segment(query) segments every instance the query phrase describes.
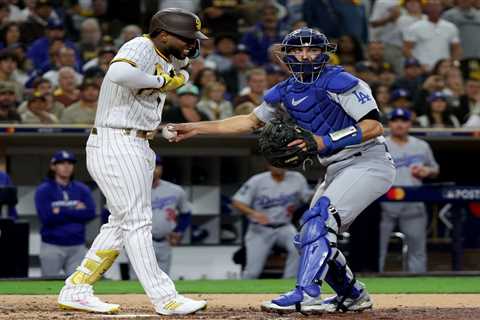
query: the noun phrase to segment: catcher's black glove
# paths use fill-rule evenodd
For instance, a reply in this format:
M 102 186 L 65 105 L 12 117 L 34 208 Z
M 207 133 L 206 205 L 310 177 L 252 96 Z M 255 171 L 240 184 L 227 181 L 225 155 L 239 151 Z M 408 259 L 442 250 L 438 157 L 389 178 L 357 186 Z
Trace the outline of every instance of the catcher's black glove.
M 308 162 L 313 161 L 312 158 L 318 154 L 318 147 L 312 133 L 294 124 L 290 124 L 280 119 L 273 119 L 265 125 L 260 134 L 258 142 L 260 151 L 271 165 L 280 168 L 295 168 L 300 166 L 304 166 Z M 307 149 L 305 152 L 298 146 L 287 147 L 289 143 L 300 138 L 305 141 Z

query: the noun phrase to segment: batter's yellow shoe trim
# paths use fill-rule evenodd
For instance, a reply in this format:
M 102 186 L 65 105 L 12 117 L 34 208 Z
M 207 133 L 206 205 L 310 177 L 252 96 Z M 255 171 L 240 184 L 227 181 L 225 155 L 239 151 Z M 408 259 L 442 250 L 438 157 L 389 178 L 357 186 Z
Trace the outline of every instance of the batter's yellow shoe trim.
M 99 280 L 104 273 L 109 269 L 119 254 L 119 250 L 98 250 L 96 254 L 97 259 L 85 258 L 82 263 L 80 267 L 69 277 L 68 282 L 72 284 L 92 284 Z
M 97 313 L 112 314 L 117 313 L 121 310 L 119 306 L 114 304 L 94 305 L 86 305 L 78 303 L 79 302 L 75 302 L 68 305 L 66 304 L 59 304 L 60 309 L 64 310 L 81 311 L 86 312 Z

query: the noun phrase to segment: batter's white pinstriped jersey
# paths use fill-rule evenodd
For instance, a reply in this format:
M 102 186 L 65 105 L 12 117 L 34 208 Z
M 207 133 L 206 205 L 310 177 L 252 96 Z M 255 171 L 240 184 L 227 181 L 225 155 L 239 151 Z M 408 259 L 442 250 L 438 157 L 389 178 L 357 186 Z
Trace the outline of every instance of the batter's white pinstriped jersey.
M 161 93 L 157 90 L 140 89 L 133 89 L 118 85 L 110 80 L 107 75 L 103 81 L 100 92 L 95 123 L 95 127 L 119 128 L 145 130 L 150 131 L 155 129 L 161 124 L 161 115 L 166 95 L 165 93 Z M 159 74 L 160 67 L 164 72 L 168 73 L 174 68 L 168 58 L 158 51 L 151 40 L 148 36 L 143 36 L 134 38 L 123 45 L 119 50 L 112 62 L 121 61 L 126 62 L 146 73 L 154 75 Z

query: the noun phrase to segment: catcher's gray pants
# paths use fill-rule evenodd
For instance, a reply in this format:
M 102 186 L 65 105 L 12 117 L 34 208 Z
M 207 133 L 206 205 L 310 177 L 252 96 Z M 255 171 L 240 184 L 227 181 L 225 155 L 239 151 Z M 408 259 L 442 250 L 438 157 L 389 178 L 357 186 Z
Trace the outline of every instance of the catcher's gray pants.
M 359 153 L 355 156 L 328 165 L 324 181 L 318 188 L 314 195 L 311 204 L 312 207 L 321 196 L 328 197 L 332 205 L 336 208 L 341 220 L 341 225 L 340 232 L 346 231 L 348 227 L 363 210 L 374 201 L 388 191 L 394 181 L 395 175 L 395 168 L 390 155 L 386 150 L 384 145 L 377 145 Z
M 385 261 L 388 249 L 388 245 L 391 234 L 397 224 L 401 232 L 405 235 L 408 248 L 408 254 L 407 259 L 408 271 L 414 273 L 421 273 L 426 272 L 427 259 L 426 248 L 426 240 L 427 214 L 423 203 L 384 203 L 382 206 L 382 220 L 380 226 L 380 244 L 379 267 L 380 272 L 384 271 Z
M 248 228 L 245 238 L 246 254 L 246 265 L 242 275 L 243 279 L 257 279 L 263 270 L 266 261 L 274 245 L 277 245 L 283 248 L 287 251 L 287 258 L 283 276 L 285 278 L 292 278 L 296 276 L 299 259 L 298 252 L 293 243 L 293 239 L 298 230 L 291 224 L 286 225 L 278 228 L 273 228 L 251 223 Z
M 41 272 L 43 277 L 56 277 L 61 276 L 63 272 L 66 276 L 70 276 L 76 269 L 76 267 L 80 265 L 87 251 L 85 245 L 65 246 L 54 245 L 41 241 L 40 256 Z
M 162 271 L 169 275 L 170 267 L 171 269 L 172 249 L 170 244 L 167 240 L 161 241 L 157 241 L 153 240 L 153 245 L 157 262 L 159 266 Z M 133 269 L 130 264 L 129 268 L 130 272 L 130 279 L 138 279 Z

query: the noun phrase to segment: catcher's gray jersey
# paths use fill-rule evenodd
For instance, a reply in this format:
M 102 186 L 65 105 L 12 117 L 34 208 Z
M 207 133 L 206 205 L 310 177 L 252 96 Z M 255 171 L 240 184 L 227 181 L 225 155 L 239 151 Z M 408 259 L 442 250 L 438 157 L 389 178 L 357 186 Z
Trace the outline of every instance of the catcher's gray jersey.
M 174 230 L 177 224 L 176 218 L 178 214 L 191 212 L 192 208 L 190 203 L 188 202 L 186 193 L 180 186 L 164 180 L 161 180 L 158 186 L 152 189 L 152 235 L 156 238 L 161 238 L 166 236 Z
M 294 212 L 302 202 L 307 202 L 313 194 L 304 176 L 298 172 L 290 171 L 286 171 L 284 180 L 280 182 L 274 180 L 270 172 L 266 172 L 255 175 L 246 182 L 233 197 L 234 200 L 241 202 L 260 212 L 265 213 L 268 217 L 271 224 L 289 223 Z

